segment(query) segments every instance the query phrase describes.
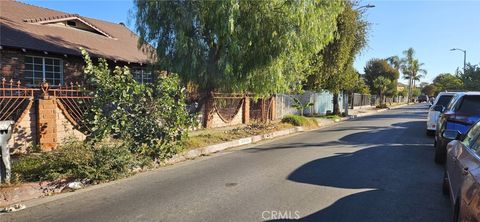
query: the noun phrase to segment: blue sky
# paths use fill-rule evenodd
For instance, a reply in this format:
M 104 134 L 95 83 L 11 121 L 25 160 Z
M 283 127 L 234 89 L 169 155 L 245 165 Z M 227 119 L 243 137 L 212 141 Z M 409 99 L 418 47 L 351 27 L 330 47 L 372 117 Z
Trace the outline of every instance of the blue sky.
M 457 67 L 463 68 L 463 53 L 458 51 L 452 52 L 448 49 L 455 48 L 467 49 L 467 62 L 474 64 L 480 64 L 480 0 L 464 1 L 412 1 L 389 1 L 385 0 L 381 1 L 363 0 L 361 4 L 372 4 L 376 6 L 367 10 L 366 14 L 368 21 L 372 23 L 370 32 L 369 45 L 357 59 L 354 66 L 362 73 L 366 62 L 372 58 L 384 58 L 394 55 L 402 56 L 402 51 L 410 47 L 415 48 L 417 58 L 425 64 L 424 68 L 429 72 L 423 80 L 429 82 L 438 74 L 448 72 L 453 73 Z M 45 1 L 23 0 L 22 2 L 86 16 L 118 23 L 123 22 L 132 28 L 134 23 L 129 20 L 129 10 L 133 5 L 132 1 L 123 0 L 109 1 L 43 0 Z

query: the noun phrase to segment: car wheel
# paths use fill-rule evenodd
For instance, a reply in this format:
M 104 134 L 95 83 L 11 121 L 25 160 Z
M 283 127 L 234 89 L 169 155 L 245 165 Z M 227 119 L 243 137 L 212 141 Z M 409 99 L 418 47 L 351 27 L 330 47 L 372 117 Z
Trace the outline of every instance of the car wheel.
M 446 159 L 445 153 L 441 152 L 439 147 L 437 146 L 439 146 L 437 142 L 435 142 L 435 157 L 434 159 L 435 163 L 439 164 L 443 164 L 445 163 L 445 159 Z
M 435 131 L 433 130 L 428 130 L 427 128 L 426 133 L 426 135 L 430 136 L 434 136 L 435 135 Z
M 444 195 L 448 195 L 449 193 L 449 187 L 448 180 L 446 172 L 444 172 L 443 182 L 442 187 L 442 191 Z

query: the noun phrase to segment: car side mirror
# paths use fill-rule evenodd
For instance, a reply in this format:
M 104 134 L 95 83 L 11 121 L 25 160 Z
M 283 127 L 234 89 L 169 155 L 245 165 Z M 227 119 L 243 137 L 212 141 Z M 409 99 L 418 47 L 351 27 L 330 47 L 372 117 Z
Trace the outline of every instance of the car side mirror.
M 444 111 L 444 107 L 440 105 L 435 105 L 433 108 L 434 111 L 443 112 Z
M 457 140 L 461 139 L 462 134 L 457 130 L 445 130 L 442 135 L 442 137 L 448 140 Z

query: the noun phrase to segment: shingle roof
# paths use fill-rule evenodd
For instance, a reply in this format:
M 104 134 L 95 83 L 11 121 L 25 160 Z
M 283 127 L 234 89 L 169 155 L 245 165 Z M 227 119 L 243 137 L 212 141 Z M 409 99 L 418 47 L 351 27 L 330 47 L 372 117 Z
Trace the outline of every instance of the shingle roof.
M 126 27 L 122 25 L 81 16 L 77 14 L 72 14 L 26 4 L 19 2 L 2 0 L 0 3 L 0 45 L 6 47 L 12 47 L 51 52 L 55 53 L 75 55 L 80 55 L 78 47 L 83 47 L 93 55 L 113 60 L 138 63 L 147 63 L 150 61 L 148 53 L 144 52 L 147 47 L 140 49 L 137 48 L 138 37 Z M 62 21 L 66 20 L 77 20 L 89 27 L 97 33 L 72 28 L 47 25 L 49 22 Z

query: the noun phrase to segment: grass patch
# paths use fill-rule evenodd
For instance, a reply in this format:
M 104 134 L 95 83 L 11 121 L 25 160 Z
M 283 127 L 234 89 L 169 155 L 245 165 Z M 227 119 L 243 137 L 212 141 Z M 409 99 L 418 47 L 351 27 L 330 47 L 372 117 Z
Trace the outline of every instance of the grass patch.
M 70 142 L 51 152 L 39 153 L 35 153 L 25 156 L 21 156 L 13 162 L 12 173 L 14 181 L 20 181 L 29 182 L 46 180 L 53 181 L 63 179 L 71 180 L 80 179 L 86 179 L 94 183 L 113 180 L 131 175 L 131 170 L 136 166 L 142 165 L 142 158 L 139 158 L 130 152 L 127 145 L 116 143 L 91 145 L 81 142 Z
M 303 116 L 293 115 L 288 115 L 284 117 L 283 117 L 281 121 L 281 122 L 286 123 L 292 124 L 292 125 L 296 126 L 311 127 L 315 127 L 319 125 L 315 119 L 316 118 L 311 118 Z
M 266 133 L 277 131 L 282 129 L 291 128 L 293 125 L 286 123 L 273 123 L 269 124 L 251 124 L 247 126 L 239 127 L 232 129 L 228 130 L 208 129 L 202 131 L 195 135 L 191 135 L 187 140 L 184 145 L 187 149 L 191 149 L 216 144 L 233 140 Z

